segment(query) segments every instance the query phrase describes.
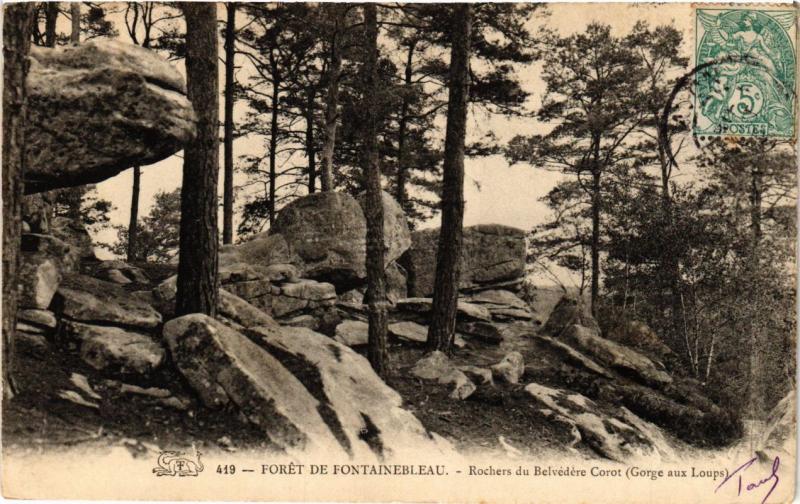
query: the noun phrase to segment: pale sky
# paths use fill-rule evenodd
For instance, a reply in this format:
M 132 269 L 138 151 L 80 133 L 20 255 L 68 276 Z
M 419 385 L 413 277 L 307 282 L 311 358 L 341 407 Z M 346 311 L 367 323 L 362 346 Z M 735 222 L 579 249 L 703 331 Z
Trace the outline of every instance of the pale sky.
M 537 201 L 561 179 L 561 175 L 525 164 L 510 166 L 501 155 L 466 160 L 465 201 L 465 225 L 488 223 L 506 224 L 527 230 L 547 219 L 548 213 L 545 205 Z M 693 11 L 690 4 L 570 4 L 549 4 L 550 15 L 544 23 L 564 34 L 583 30 L 593 21 L 609 24 L 617 35 L 626 34 L 638 20 L 647 20 L 652 25 L 671 23 L 685 32 L 685 51 L 689 57 L 693 43 Z M 182 159 L 175 156 L 142 169 L 140 209 L 140 216 L 145 216 L 151 207 L 155 193 L 162 190 L 170 191 L 181 185 Z M 469 134 L 478 138 L 490 128 L 502 144 L 515 135 L 546 131 L 547 127 L 530 118 L 510 120 L 495 118 L 488 121 L 481 117 L 472 117 L 469 126 Z M 97 185 L 99 196 L 112 201 L 116 208 L 111 215 L 112 223 L 128 225 L 132 179 L 132 172 L 128 170 Z M 540 64 L 533 64 L 518 71 L 524 87 L 533 94 L 530 103 L 532 110 L 539 103 L 544 87 L 539 77 Z M 235 143 L 235 155 L 262 148 L 245 138 Z M 109 230 L 94 237 L 97 241 L 113 241 L 116 232 Z M 120 19 L 120 39 L 128 40 Z M 438 226 L 438 218 L 426 223 L 423 227 Z M 234 181 L 238 184 L 244 182 L 244 176 L 240 176 Z M 183 72 L 182 61 L 175 65 Z M 98 249 L 98 255 L 108 254 Z M 220 175 L 220 191 L 222 187 L 222 175 Z

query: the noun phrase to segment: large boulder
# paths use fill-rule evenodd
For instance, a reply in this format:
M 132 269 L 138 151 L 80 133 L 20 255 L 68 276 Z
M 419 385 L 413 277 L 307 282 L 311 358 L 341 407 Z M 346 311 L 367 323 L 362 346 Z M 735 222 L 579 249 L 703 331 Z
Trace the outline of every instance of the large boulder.
M 385 252 L 385 263 L 387 266 L 398 259 L 411 245 L 411 234 L 408 224 L 406 215 L 399 203 L 390 195 L 386 192 L 382 190 L 383 217 L 384 239 L 386 247 Z M 363 191 L 357 199 L 363 211 L 366 199 Z
M 362 283 L 366 277 L 366 222 L 363 211 L 356 199 L 349 195 L 337 192 L 324 192 L 313 194 L 297 199 L 282 209 L 271 229 L 271 235 L 280 234 L 288 245 L 292 261 L 298 266 L 303 277 L 334 283 L 340 291 Z M 385 260 L 386 265 L 399 258 L 411 243 L 407 225 L 398 204 L 386 194 L 384 198 L 385 230 L 384 236 L 386 249 Z
M 661 339 L 656 332 L 643 322 L 634 320 L 626 320 L 617 324 L 607 332 L 606 337 L 611 340 L 633 348 L 658 361 L 662 362 L 673 355 L 672 351 Z
M 177 69 L 153 52 L 135 45 L 108 40 L 55 48 L 31 47 L 31 68 L 27 76 L 28 118 L 26 125 L 26 144 L 29 155 L 25 176 L 25 193 L 33 193 L 58 188 L 100 182 L 136 164 L 147 165 L 163 159 L 182 149 L 185 143 L 193 137 L 196 119 L 191 104 L 187 99 L 184 81 Z
M 550 313 L 542 330 L 544 334 L 551 335 L 557 337 L 561 336 L 567 329 L 573 325 L 579 325 L 600 335 L 600 328 L 597 322 L 592 315 L 588 305 L 583 298 L 576 297 L 571 295 L 563 295 Z
M 402 460 L 424 453 L 427 457 L 438 454 L 454 455 L 449 444 L 438 436 L 427 431 L 415 416 L 403 407 L 403 398 L 376 375 L 367 359 L 346 346 L 305 328 L 258 328 L 247 331 L 247 335 L 274 355 L 303 382 L 319 403 L 318 409 L 339 442 L 359 461 L 367 457 L 385 460 Z
M 341 453 L 342 449 L 320 413 L 320 402 L 274 357 L 240 333 L 213 319 L 201 314 L 191 314 L 174 319 L 165 324 L 163 334 L 175 364 L 207 407 L 216 409 L 233 404 L 276 445 L 288 451 L 299 450 L 330 450 L 332 454 Z
M 237 267 L 235 263 L 243 263 L 255 267 L 268 267 L 272 265 L 282 265 L 298 263 L 299 259 L 292 253 L 286 240 L 283 235 L 264 232 L 254 236 L 240 244 L 223 246 L 220 252 L 219 258 L 220 272 L 224 271 L 229 267 Z M 295 275 L 299 275 L 299 271 L 295 270 Z
M 500 225 L 477 225 L 464 228 L 463 243 L 460 267 L 460 279 L 459 288 L 463 291 L 478 290 L 498 285 L 514 284 L 521 281 L 525 271 L 526 259 L 525 233 L 521 229 Z M 409 273 L 409 296 L 424 297 L 432 295 L 435 278 L 436 255 L 438 246 L 439 228 L 412 232 L 412 246 L 399 262 Z

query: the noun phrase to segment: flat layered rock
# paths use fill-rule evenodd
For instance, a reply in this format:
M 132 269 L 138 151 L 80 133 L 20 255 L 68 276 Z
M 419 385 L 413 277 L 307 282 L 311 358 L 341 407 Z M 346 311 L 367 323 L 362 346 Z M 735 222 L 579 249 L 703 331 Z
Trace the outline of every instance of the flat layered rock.
M 485 307 L 459 300 L 457 304 L 457 317 L 459 320 L 472 321 L 483 321 L 488 322 L 492 320 L 491 312 Z M 409 312 L 421 315 L 427 315 L 431 313 L 433 300 L 430 298 L 407 298 L 398 300 L 395 304 L 396 309 L 401 312 Z
M 529 308 L 526 302 L 510 291 L 504 290 L 491 289 L 479 292 L 470 296 L 468 301 L 475 304 L 489 305 L 490 309 L 494 307 L 501 308 L 514 308 L 524 310 L 528 310 Z
M 564 360 L 570 364 L 585 369 L 605 378 L 613 378 L 609 371 L 595 361 L 564 342 L 555 339 L 544 335 L 538 334 L 534 336 L 535 340 L 544 344 L 557 351 Z
M 277 327 L 275 320 L 264 311 L 258 307 L 223 289 L 219 289 L 218 313 L 238 325 L 245 328 L 260 326 L 270 326 Z M 177 276 L 175 275 L 166 279 L 151 291 L 153 302 L 159 309 L 159 311 L 170 318 L 174 312 L 174 304 L 177 288 Z
M 65 323 L 65 332 L 72 338 L 79 341 L 81 358 L 95 369 L 115 374 L 147 376 L 160 367 L 164 360 L 165 354 L 164 348 L 150 337 L 137 332 L 110 326 L 100 326 L 69 321 Z
M 312 310 L 321 307 L 334 305 L 336 301 L 336 292 L 335 288 L 331 283 L 319 282 L 313 280 L 303 279 L 293 283 L 286 283 L 281 285 L 278 293 L 272 296 L 272 314 L 276 317 L 282 317 L 299 312 L 307 310 Z
M 503 333 L 497 325 L 487 322 L 467 322 L 457 321 L 456 328 L 461 334 L 478 339 L 486 343 L 496 345 L 502 343 L 504 339 Z
M 18 311 L 18 319 L 34 325 L 50 329 L 54 329 L 57 324 L 57 320 L 55 316 L 51 311 L 38 309 L 22 309 Z
M 401 340 L 416 343 L 426 343 L 427 341 L 428 327 L 422 325 L 411 321 L 404 321 L 400 322 L 394 323 L 388 325 L 388 333 L 393 336 Z
M 80 322 L 108 324 L 125 327 L 152 330 L 161 325 L 162 317 L 153 307 L 130 294 L 114 284 L 83 275 L 68 275 L 59 287 L 54 300 L 55 311 L 61 317 Z
M 346 320 L 336 326 L 334 339 L 339 342 L 349 347 L 356 346 L 368 345 L 368 333 L 369 327 L 367 322 L 355 320 Z

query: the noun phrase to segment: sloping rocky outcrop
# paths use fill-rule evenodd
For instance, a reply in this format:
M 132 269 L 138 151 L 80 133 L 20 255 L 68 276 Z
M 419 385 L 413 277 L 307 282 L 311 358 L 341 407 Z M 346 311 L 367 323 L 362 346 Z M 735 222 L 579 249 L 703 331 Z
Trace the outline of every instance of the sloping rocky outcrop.
M 411 413 L 402 408 L 402 399 L 375 374 L 367 360 L 347 347 L 309 329 L 258 325 L 237 330 L 204 315 L 194 314 L 173 319 L 166 324 L 163 333 L 173 360 L 207 407 L 217 409 L 231 405 L 243 412 L 250 422 L 261 428 L 270 441 L 291 453 L 319 451 L 337 457 L 370 458 L 384 460 L 408 452 L 434 449 L 440 453 L 451 450 L 448 443 L 427 431 Z
M 306 390 L 303 384 L 276 359 L 240 333 L 211 318 L 201 314 L 191 314 L 171 320 L 165 325 L 163 334 L 175 364 L 207 407 L 217 409 L 233 404 L 276 445 L 291 452 L 304 450 L 341 452 L 341 448 L 318 411 L 319 402 Z
M 102 43 L 90 41 L 80 45 L 55 48 L 31 47 L 31 68 L 27 76 L 28 116 L 26 133 L 28 164 L 25 173 L 25 193 L 32 193 L 102 181 L 136 164 L 147 165 L 165 158 L 182 149 L 195 132 L 195 115 L 188 99 L 182 76 L 174 67 L 155 53 L 135 45 L 105 39 Z
M 403 401 L 399 394 L 387 385 L 376 375 L 367 359 L 346 346 L 305 328 L 271 328 L 257 327 L 246 333 L 278 358 L 289 370 L 303 381 L 322 406 L 326 422 L 347 452 L 358 458 L 371 456 L 381 460 L 418 452 L 443 454 L 452 451 L 451 445 L 438 436 L 428 432 L 414 415 L 402 407 Z

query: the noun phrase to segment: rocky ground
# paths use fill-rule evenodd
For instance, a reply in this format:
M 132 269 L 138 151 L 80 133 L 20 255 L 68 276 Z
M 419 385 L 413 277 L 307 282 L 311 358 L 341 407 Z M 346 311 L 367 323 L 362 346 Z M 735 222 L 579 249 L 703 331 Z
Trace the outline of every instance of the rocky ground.
M 15 371 L 19 394 L 2 409 L 5 448 L 37 450 L 88 444 L 122 443 L 134 452 L 191 443 L 233 450 L 257 447 L 294 454 L 319 450 L 356 458 L 384 460 L 416 449 L 443 454 L 484 449 L 522 455 L 547 451 L 620 461 L 640 456 L 669 459 L 685 447 L 720 448 L 738 440 L 742 429 L 736 417 L 703 395 L 702 385 L 672 373 L 673 354 L 648 327 L 638 321 L 620 321 L 613 327 L 600 327 L 578 297 L 555 289 L 523 290 L 527 252 L 523 231 L 498 224 L 465 228 L 454 354 L 428 353 L 423 346 L 430 311 L 437 230 L 410 232 L 401 208 L 387 193 L 384 197 L 386 268 L 390 314 L 391 374 L 385 383 L 376 375 L 363 355 L 368 333 L 364 306 L 366 223 L 358 198 L 333 191 L 299 198 L 282 209 L 270 231 L 221 250 L 219 308 L 216 319 L 197 314 L 175 317 L 176 267 L 96 260 L 91 239 L 79 222 L 52 217 L 49 189 L 103 180 L 136 163 L 147 164 L 179 150 L 193 128 L 193 114 L 173 69 L 146 50 L 88 44 L 33 54 L 31 108 L 60 112 L 48 120 L 60 131 L 104 132 L 100 135 L 67 135 L 48 129 L 35 139 L 37 156 L 27 176 L 24 209 Z M 84 123 L 80 109 L 90 110 L 100 100 L 118 121 L 113 123 Z M 123 106 L 143 98 L 155 107 L 141 109 Z M 80 100 L 67 100 L 58 90 L 73 87 Z M 775 412 L 776 424 L 787 425 L 787 411 Z
M 363 356 L 367 339 L 366 311 L 363 304 L 365 225 L 358 201 L 340 193 L 303 198 L 282 212 L 272 231 L 239 245 L 224 248 L 220 258 L 220 312 L 217 321 L 198 314 L 174 318 L 175 265 L 136 265 L 94 259 L 89 236 L 72 222 L 26 217 L 31 231 L 23 236 L 23 288 L 19 326 L 18 397 L 5 407 L 5 442 L 21 447 L 60 445 L 117 439 L 134 446 L 199 443 L 229 449 L 252 447 L 290 452 L 334 448 L 352 456 L 395 456 L 411 445 L 445 452 L 484 449 L 524 453 L 554 451 L 621 461 L 633 456 L 671 458 L 686 446 L 721 447 L 737 439 L 741 429 L 734 417 L 703 396 L 699 385 L 669 373 L 672 354 L 646 326 L 634 321 L 603 331 L 578 298 L 555 289 L 536 289 L 524 300 L 520 289 L 524 274 L 524 234 L 501 225 L 467 228 L 454 355 L 427 352 L 424 343 L 431 304 L 428 274 L 436 249 L 429 231 L 410 233 L 398 205 L 386 195 L 387 267 L 392 305 L 389 324 L 391 373 L 385 384 L 374 374 Z

